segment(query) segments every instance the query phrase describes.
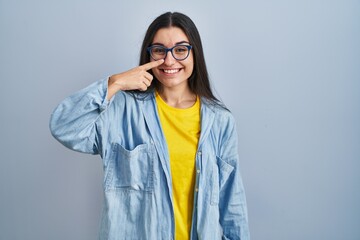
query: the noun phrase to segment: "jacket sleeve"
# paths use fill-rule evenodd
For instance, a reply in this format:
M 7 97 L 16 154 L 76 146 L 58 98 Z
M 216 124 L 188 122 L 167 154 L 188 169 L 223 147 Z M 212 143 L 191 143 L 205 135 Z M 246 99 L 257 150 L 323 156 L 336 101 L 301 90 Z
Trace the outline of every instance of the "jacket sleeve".
M 76 151 L 93 154 L 97 154 L 101 153 L 101 146 L 100 139 L 98 135 L 99 130 L 97 124 L 98 119 L 100 118 L 108 107 L 110 103 L 107 99 L 107 78 L 96 82 L 68 97 L 61 102 L 52 113 L 50 120 L 50 129 L 53 136 L 66 147 Z
M 234 119 L 232 115 L 231 116 L 226 124 L 222 144 L 221 155 L 220 153 L 221 159 L 233 167 L 233 170 L 225 183 L 220 190 L 220 199 L 219 203 L 220 213 L 220 223 L 223 229 L 223 239 L 234 240 L 249 240 L 250 236 L 248 222 L 246 198 L 241 176 L 240 171 L 238 152 L 238 144 L 237 133 Z

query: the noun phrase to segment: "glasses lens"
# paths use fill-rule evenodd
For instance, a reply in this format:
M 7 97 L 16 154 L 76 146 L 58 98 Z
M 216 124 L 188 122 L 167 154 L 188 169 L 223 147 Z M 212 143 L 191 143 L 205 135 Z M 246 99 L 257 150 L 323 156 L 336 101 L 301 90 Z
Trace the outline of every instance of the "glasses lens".
M 175 46 L 172 51 L 172 53 L 175 59 L 179 60 L 183 60 L 188 57 L 189 53 L 189 51 L 188 46 L 180 45 L 179 46 Z
M 150 52 L 151 56 L 155 59 L 153 60 L 159 60 L 165 58 L 166 53 L 166 49 L 163 47 L 159 46 L 155 46 L 151 48 Z

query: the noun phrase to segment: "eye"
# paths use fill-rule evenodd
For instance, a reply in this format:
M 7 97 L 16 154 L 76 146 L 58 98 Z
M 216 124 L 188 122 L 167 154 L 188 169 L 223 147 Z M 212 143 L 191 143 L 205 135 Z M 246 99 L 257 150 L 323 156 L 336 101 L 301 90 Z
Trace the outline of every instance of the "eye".
M 151 50 L 152 53 L 160 55 L 163 54 L 165 54 L 165 49 L 162 47 L 153 47 Z
M 180 54 L 182 54 L 187 53 L 188 49 L 186 46 L 176 46 L 174 49 L 175 53 Z

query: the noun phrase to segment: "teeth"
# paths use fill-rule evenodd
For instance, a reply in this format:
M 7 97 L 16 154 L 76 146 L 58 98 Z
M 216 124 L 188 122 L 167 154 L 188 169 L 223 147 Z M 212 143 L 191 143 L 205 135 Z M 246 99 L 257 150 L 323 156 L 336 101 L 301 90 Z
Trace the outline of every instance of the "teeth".
M 179 69 L 163 69 L 164 72 L 169 74 L 173 74 L 179 72 Z

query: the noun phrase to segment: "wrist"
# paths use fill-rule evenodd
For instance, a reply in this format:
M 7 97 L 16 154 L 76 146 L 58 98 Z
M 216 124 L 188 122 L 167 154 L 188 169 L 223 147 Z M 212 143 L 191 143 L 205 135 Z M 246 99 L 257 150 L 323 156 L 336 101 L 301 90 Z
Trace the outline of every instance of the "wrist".
M 116 77 L 116 75 L 113 75 L 108 78 L 108 87 L 107 91 L 108 91 L 107 99 L 110 100 L 118 91 L 122 90 L 121 88 L 121 84 L 118 83 Z

